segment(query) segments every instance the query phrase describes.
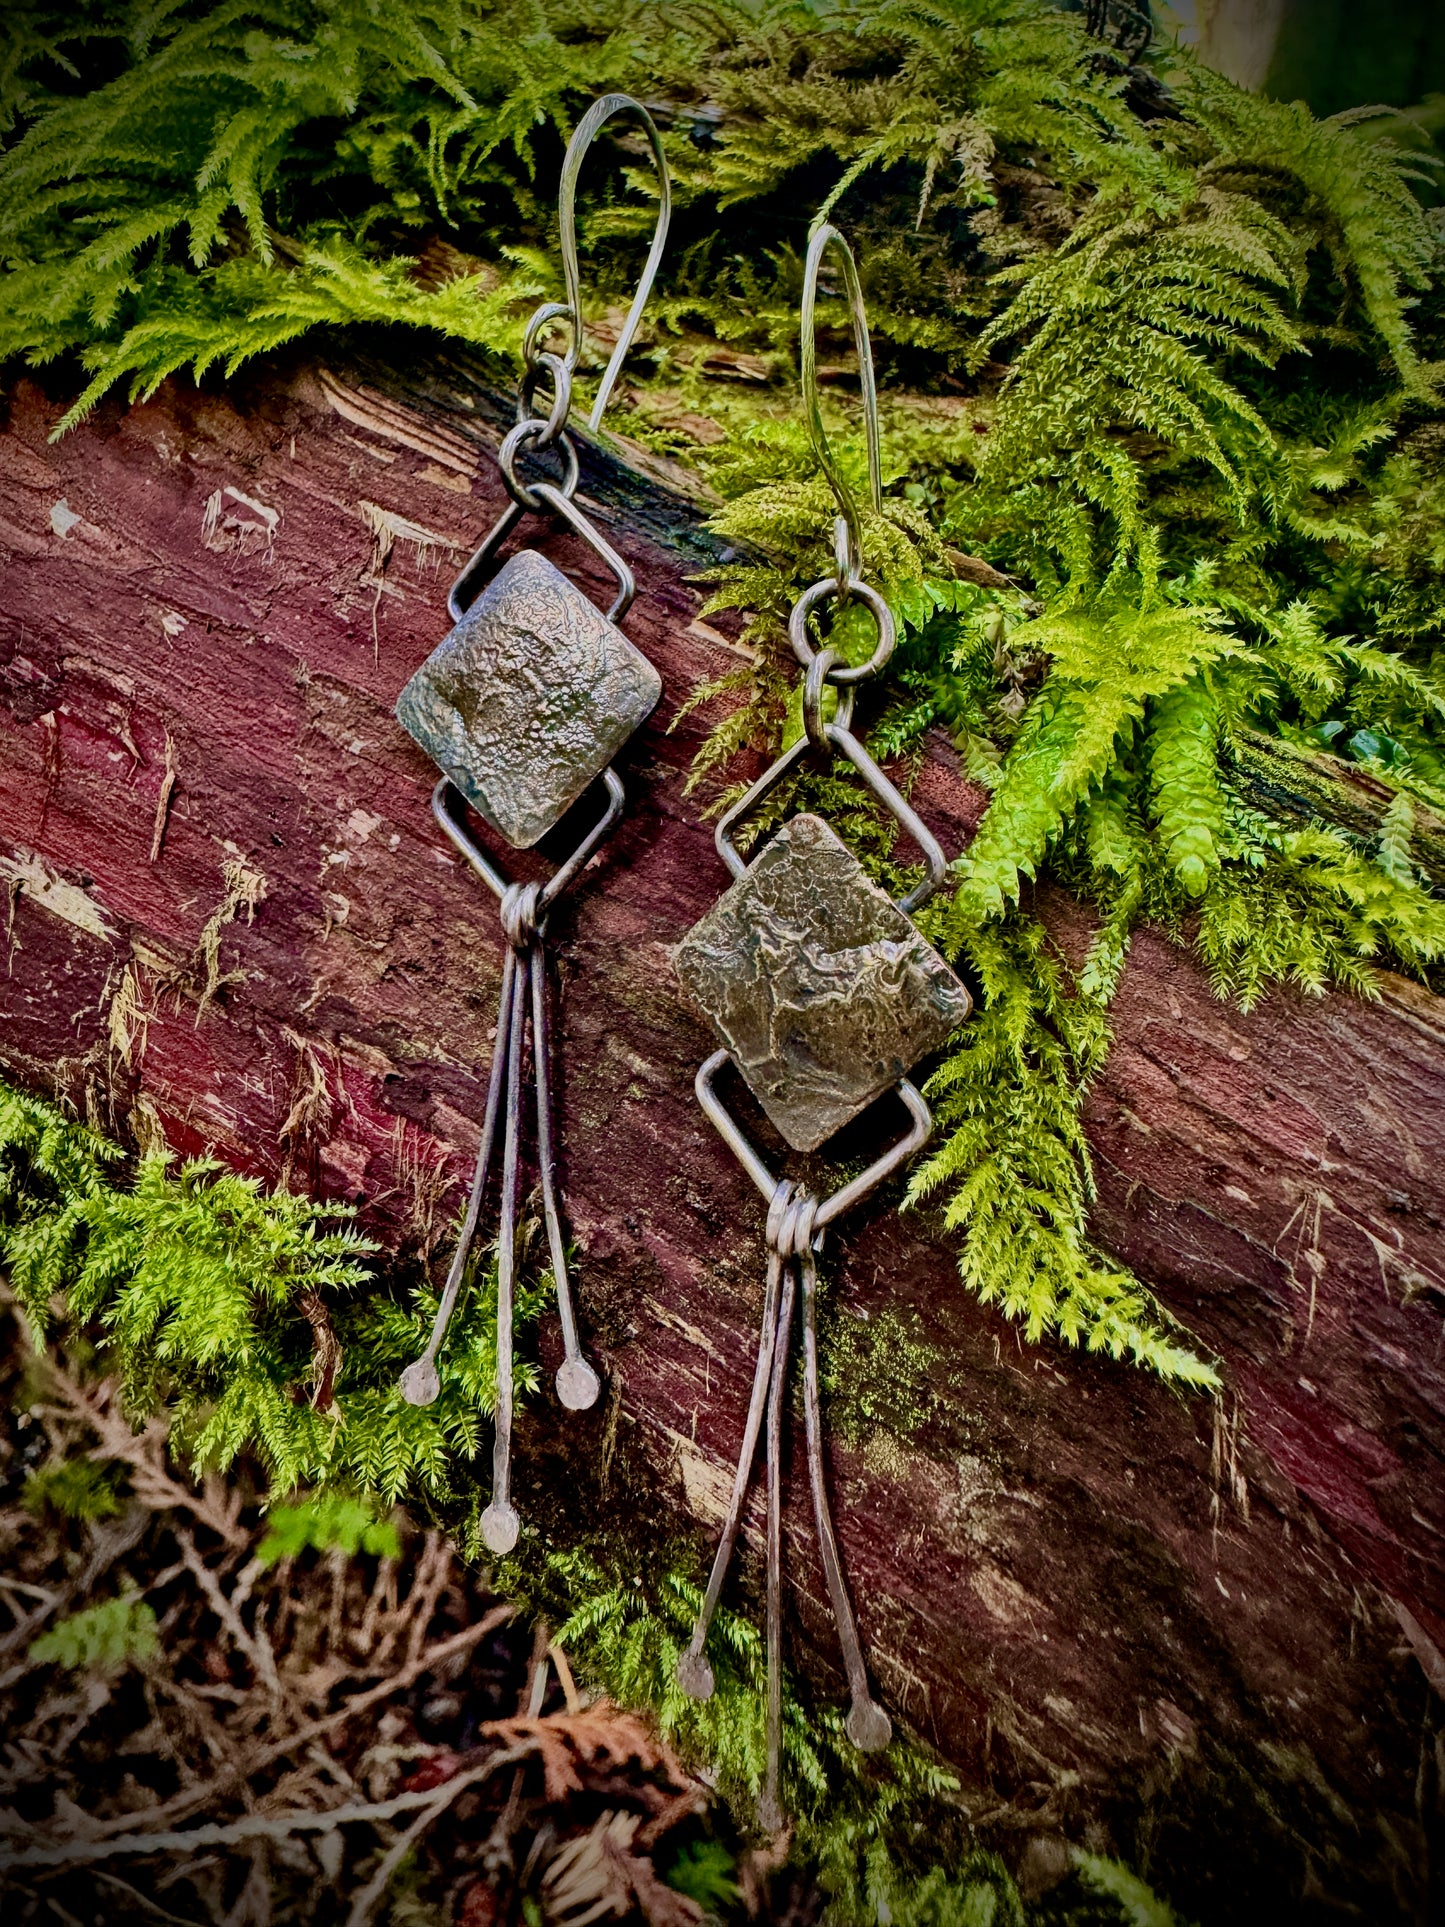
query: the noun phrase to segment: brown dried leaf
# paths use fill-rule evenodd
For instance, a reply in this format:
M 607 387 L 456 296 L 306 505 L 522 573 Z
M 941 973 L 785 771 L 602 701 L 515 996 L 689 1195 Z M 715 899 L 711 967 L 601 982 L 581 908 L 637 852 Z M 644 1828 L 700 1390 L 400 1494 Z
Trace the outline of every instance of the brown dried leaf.
M 713 377 L 753 383 L 767 383 L 771 374 L 771 364 L 761 356 L 719 347 L 707 353 L 701 363 L 702 371 Z
M 658 1878 L 649 1857 L 633 1852 L 640 1816 L 614 1810 L 601 1816 L 590 1831 L 566 1843 L 552 1859 L 542 1880 L 547 1919 L 558 1927 L 585 1927 L 609 1914 L 621 1918 L 637 1907 L 652 1927 L 697 1927 L 703 1912 L 696 1902 L 674 1891 Z
M 584 1788 L 581 1768 L 595 1774 L 621 1770 L 646 1775 L 658 1774 L 680 1793 L 693 1791 L 695 1784 L 676 1756 L 637 1716 L 621 1711 L 604 1700 L 577 1714 L 560 1714 L 536 1719 L 518 1718 L 489 1722 L 481 1732 L 509 1747 L 531 1743 L 542 1760 L 547 1800 L 557 1802 Z

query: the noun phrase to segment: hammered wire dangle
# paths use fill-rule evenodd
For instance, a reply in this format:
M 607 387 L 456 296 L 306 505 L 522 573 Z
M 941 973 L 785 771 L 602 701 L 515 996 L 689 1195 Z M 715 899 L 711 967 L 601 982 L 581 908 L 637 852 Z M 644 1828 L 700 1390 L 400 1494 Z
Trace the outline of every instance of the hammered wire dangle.
M 574 500 L 580 472 L 576 445 L 568 429 L 583 327 L 575 225 L 575 189 L 583 157 L 604 123 L 624 113 L 641 121 L 658 173 L 660 212 L 644 271 L 587 421 L 597 429 L 646 303 L 663 252 L 670 215 L 670 181 L 660 137 L 646 109 L 626 95 L 612 94 L 595 102 L 571 138 L 562 170 L 559 210 L 566 301 L 539 307 L 527 326 L 516 424 L 503 440 L 497 460 L 511 501 L 455 582 L 447 600 L 454 627 L 400 693 L 397 718 L 444 772 L 433 793 L 432 810 L 445 835 L 497 897 L 507 947 L 481 1141 L 464 1219 L 426 1349 L 400 1376 L 406 1400 L 424 1406 L 439 1396 L 438 1357 L 465 1278 L 501 1125 L 502 1162 L 497 1259 L 496 1400 L 492 1496 L 480 1522 L 484 1543 L 497 1555 L 514 1547 L 520 1522 L 511 1500 L 513 1320 L 523 1084 L 530 1030 L 537 1168 L 565 1355 L 555 1381 L 561 1404 L 576 1411 L 595 1404 L 601 1385 L 578 1340 L 554 1175 L 544 934 L 548 912 L 620 819 L 626 796 L 611 761 L 661 697 L 660 675 L 617 626 L 635 597 L 632 572 Z M 474 838 L 463 817 L 467 803 L 516 850 L 534 847 L 600 779 L 606 801 L 600 818 L 546 884 L 509 882 Z M 545 511 L 561 517 L 607 565 L 619 587 L 606 616 L 541 553 L 519 550 L 487 581 L 502 543 L 526 511 Z M 522 451 L 555 448 L 563 460 L 561 481 L 521 480 L 515 467 Z M 540 347 L 549 326 L 569 330 L 564 353 Z M 544 374 L 553 388 L 547 413 L 532 410 Z
M 905 1073 L 970 1014 L 970 994 L 909 918 L 945 879 L 946 861 L 937 841 L 851 731 L 856 686 L 884 668 L 896 643 L 895 621 L 886 601 L 863 577 L 863 530 L 855 500 L 825 435 L 818 402 L 815 315 L 819 269 L 830 244 L 838 251 L 858 352 L 872 509 L 881 511 L 879 428 L 867 324 L 854 256 L 840 232 L 824 224 L 812 236 L 806 263 L 801 318 L 804 404 L 814 450 L 837 500 L 834 574 L 805 589 L 790 613 L 789 640 L 804 670 L 802 735 L 719 821 L 715 847 L 736 881 L 679 946 L 675 966 L 684 991 L 709 1019 L 724 1045 L 702 1064 L 695 1083 L 699 1103 L 767 1202 L 767 1267 L 757 1361 L 731 1498 L 702 1606 L 676 1674 L 684 1692 L 707 1699 L 715 1682 L 703 1649 L 738 1536 L 760 1436 L 766 1427 L 767 1769 L 758 1816 L 769 1830 L 781 1826 L 781 1487 L 787 1376 L 795 1315 L 800 1310 L 805 1434 L 817 1541 L 851 1695 L 846 1729 L 855 1746 L 871 1752 L 889 1744 L 892 1723 L 873 1697 L 832 1524 L 822 1449 L 816 1332 L 817 1258 L 827 1228 L 905 1162 L 930 1135 L 930 1109 Z M 926 876 L 897 903 L 875 884 L 828 824 L 812 813 L 792 817 L 748 863 L 735 848 L 735 830 L 811 756 L 842 755 L 925 855 Z M 911 1120 L 906 1134 L 858 1176 L 824 1199 L 772 1172 L 724 1106 L 715 1081 L 731 1061 L 787 1143 L 798 1152 L 813 1151 L 892 1088 Z M 873 615 L 878 641 L 868 662 L 847 667 L 830 646 L 814 649 L 808 618 L 822 605 L 856 599 Z M 831 721 L 822 701 L 828 685 L 837 692 Z

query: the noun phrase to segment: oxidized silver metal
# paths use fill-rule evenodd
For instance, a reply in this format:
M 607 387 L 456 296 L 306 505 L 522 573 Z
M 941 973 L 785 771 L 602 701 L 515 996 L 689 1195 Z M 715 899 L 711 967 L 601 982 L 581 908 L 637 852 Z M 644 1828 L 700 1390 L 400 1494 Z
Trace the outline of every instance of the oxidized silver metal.
M 517 423 L 503 440 L 497 462 L 511 501 L 458 577 L 447 598 L 454 627 L 402 691 L 396 711 L 405 728 L 445 773 L 433 792 L 433 814 L 451 842 L 497 897 L 507 949 L 483 1127 L 467 1208 L 426 1349 L 401 1375 L 400 1389 L 410 1404 L 428 1405 L 440 1395 L 438 1360 L 467 1271 L 501 1126 L 502 1156 L 497 1262 L 496 1393 L 492 1498 L 481 1519 L 482 1540 L 495 1554 L 510 1552 L 521 1528 L 510 1487 L 513 1398 L 513 1320 L 524 1079 L 530 1034 L 538 1176 L 565 1353 L 554 1383 L 563 1406 L 580 1410 L 596 1403 L 601 1382 L 580 1348 L 555 1183 L 544 935 L 548 908 L 581 871 L 620 817 L 626 796 L 611 759 L 655 706 L 662 690 L 659 674 L 617 626 L 636 593 L 630 569 L 573 500 L 580 474 L 576 445 L 567 429 L 583 328 L 575 228 L 575 189 L 582 158 L 602 124 L 623 111 L 640 117 L 652 147 L 660 181 L 658 222 L 642 279 L 593 406 L 589 426 L 597 428 L 655 277 L 669 224 L 670 188 L 661 142 L 645 109 L 625 95 L 610 95 L 597 102 L 576 129 L 564 162 L 560 208 L 566 304 L 544 303 L 527 327 Z M 546 884 L 509 882 L 473 837 L 463 818 L 464 799 L 514 848 L 531 848 L 601 779 L 605 803 L 598 820 Z M 492 575 L 501 546 L 525 512 L 545 509 L 564 520 L 610 568 L 619 587 L 605 615 L 545 557 L 523 550 Z M 519 477 L 517 457 L 556 448 L 562 457 L 561 482 Z M 540 348 L 543 330 L 561 320 L 571 328 L 564 356 Z M 547 415 L 530 412 L 543 374 L 552 385 Z
M 881 511 L 881 441 L 876 386 L 866 313 L 856 262 L 846 239 L 832 225 L 820 222 L 811 235 L 805 266 L 800 316 L 801 372 L 805 416 L 814 452 L 836 498 L 842 526 L 836 532 L 837 576 L 845 597 L 861 576 L 863 544 L 861 521 L 854 495 L 829 443 L 822 419 L 817 376 L 816 302 L 820 266 L 830 245 L 836 249 L 855 338 L 865 435 L 870 504 L 876 514 Z
M 801 1306 L 804 1412 L 811 1492 L 820 1556 L 850 1688 L 847 1733 L 862 1751 L 888 1745 L 892 1722 L 873 1698 L 832 1524 L 821 1438 L 816 1325 L 817 1257 L 826 1227 L 892 1173 L 925 1142 L 933 1124 L 928 1107 L 905 1073 L 970 1014 L 970 993 L 909 918 L 943 882 L 948 864 L 939 843 L 851 731 L 855 687 L 884 668 L 895 646 L 896 622 L 884 598 L 862 578 L 863 534 L 860 512 L 824 434 L 817 392 L 815 309 L 820 260 L 830 244 L 840 251 L 860 365 L 871 507 L 881 513 L 881 474 L 876 394 L 860 285 L 851 250 L 835 229 L 821 225 L 812 237 L 804 269 L 802 369 L 805 411 L 816 453 L 839 506 L 834 539 L 836 573 L 803 591 L 791 613 L 788 633 L 804 672 L 802 734 L 719 820 L 715 847 L 736 881 L 682 942 L 675 956 L 679 982 L 725 1044 L 697 1073 L 698 1101 L 767 1201 L 767 1271 L 754 1382 L 728 1511 L 693 1635 L 675 1670 L 683 1691 L 706 1699 L 715 1685 L 704 1646 L 736 1543 L 759 1443 L 766 1425 L 766 1557 L 767 1763 L 758 1816 L 769 1830 L 783 1826 L 781 1787 L 781 1485 L 787 1373 L 795 1308 Z M 924 854 L 925 875 L 897 904 L 878 888 L 822 818 L 806 813 L 787 822 L 749 862 L 736 848 L 736 829 L 814 754 L 841 754 Z M 714 1080 L 732 1061 L 790 1147 L 813 1151 L 891 1087 L 910 1115 L 910 1131 L 861 1174 L 824 1201 L 786 1179 L 778 1180 L 719 1099 Z M 815 647 L 807 625 L 822 604 L 856 598 L 872 613 L 879 636 L 868 662 L 844 666 L 831 646 Z
M 709 1019 L 765 1112 L 793 1150 L 811 1152 L 890 1088 L 924 1055 L 941 1045 L 972 1008 L 966 988 L 898 906 L 869 877 L 831 828 L 818 816 L 805 813 L 787 822 L 675 953 L 677 974 L 684 990 Z
M 714 1087 L 730 1057 L 721 1049 L 706 1060 L 696 1076 L 699 1103 L 769 1204 L 766 1235 L 768 1260 L 758 1358 L 730 1502 L 706 1590 L 687 1649 L 679 1658 L 675 1675 L 683 1691 L 700 1700 L 711 1696 L 715 1678 L 703 1650 L 736 1544 L 765 1416 L 767 1420 L 767 1766 L 758 1817 L 772 1831 L 784 1824 L 780 1793 L 781 1731 L 781 1428 L 793 1312 L 799 1274 L 802 1288 L 805 1422 L 811 1493 L 820 1554 L 851 1693 L 846 1731 L 859 1750 L 881 1750 L 891 1739 L 891 1720 L 871 1696 L 859 1636 L 840 1562 L 827 1494 L 818 1403 L 816 1327 L 816 1256 L 828 1226 L 902 1166 L 928 1138 L 932 1117 L 920 1093 L 904 1078 L 896 1090 L 909 1115 L 911 1128 L 862 1173 L 822 1201 L 787 1179 L 778 1180 L 723 1105 Z
M 511 558 L 406 686 L 396 707 L 399 720 L 479 812 L 515 849 L 530 848 L 563 817 L 655 707 L 663 687 L 658 672 L 633 644 L 547 558 L 527 549 Z

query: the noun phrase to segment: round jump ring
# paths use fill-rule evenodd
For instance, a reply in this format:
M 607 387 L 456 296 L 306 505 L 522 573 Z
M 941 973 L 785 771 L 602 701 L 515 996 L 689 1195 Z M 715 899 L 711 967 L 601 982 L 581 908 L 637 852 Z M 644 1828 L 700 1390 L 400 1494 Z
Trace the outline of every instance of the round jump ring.
M 516 457 L 521 448 L 530 443 L 540 441 L 546 426 L 539 418 L 529 417 L 512 428 L 504 439 L 498 453 L 498 465 L 505 484 L 514 501 L 526 509 L 536 511 L 543 506 L 540 498 L 519 479 L 515 471 Z M 565 465 L 563 479 L 559 485 L 560 493 L 569 500 L 577 487 L 580 476 L 579 460 L 575 443 L 564 429 L 558 437 L 558 443 L 563 453 Z
M 845 606 L 853 591 L 861 585 L 862 562 L 853 526 L 845 516 L 835 517 L 834 530 L 835 575 L 840 586 L 839 600 Z
M 822 695 L 838 660 L 836 653 L 831 647 L 826 647 L 811 658 L 806 671 L 802 699 L 802 714 L 805 731 L 811 744 L 819 751 L 830 750 L 826 733 L 827 724 L 822 714 Z M 852 687 L 838 688 L 834 677 L 836 707 L 831 722 L 834 727 L 848 729 L 851 723 L 854 704 L 854 691 Z
M 529 321 L 524 338 L 523 357 L 528 367 L 535 366 L 538 360 L 537 342 L 544 330 L 554 322 L 565 321 L 573 336 L 562 359 L 575 361 L 576 317 L 571 305 L 560 302 L 548 302 L 538 308 Z
M 830 680 L 837 685 L 849 685 L 863 681 L 881 670 L 892 655 L 896 641 L 896 626 L 892 612 L 883 596 L 866 581 L 856 580 L 847 585 L 849 592 L 863 602 L 873 616 L 878 630 L 878 640 L 872 655 L 863 665 L 831 669 Z M 807 633 L 807 619 L 812 610 L 823 601 L 843 594 L 843 584 L 836 578 L 827 578 L 810 586 L 795 602 L 789 618 L 789 638 L 796 657 L 806 669 L 812 664 L 816 653 Z
M 519 387 L 517 409 L 518 422 L 544 422 L 544 427 L 536 439 L 537 448 L 546 448 L 552 445 L 568 420 L 572 401 L 571 376 L 562 358 L 550 352 L 543 352 L 530 362 L 523 375 Z M 554 391 L 550 410 L 545 418 L 531 412 L 533 396 L 544 373 L 550 377 Z

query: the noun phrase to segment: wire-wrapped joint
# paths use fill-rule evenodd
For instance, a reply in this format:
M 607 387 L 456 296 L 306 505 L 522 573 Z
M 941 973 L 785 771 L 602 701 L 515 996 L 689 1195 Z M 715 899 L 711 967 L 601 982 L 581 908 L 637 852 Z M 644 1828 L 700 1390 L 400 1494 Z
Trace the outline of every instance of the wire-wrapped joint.
M 800 1257 L 810 1249 L 815 1251 L 821 1246 L 822 1233 L 815 1225 L 821 1201 L 812 1192 L 788 1179 L 782 1179 L 775 1188 L 768 1212 L 765 1236 L 768 1252 L 784 1261 Z
M 535 882 L 512 882 L 507 887 L 500 903 L 500 917 L 504 934 L 511 948 L 520 954 L 530 952 L 541 935 L 546 920 L 541 900 L 541 886 Z

